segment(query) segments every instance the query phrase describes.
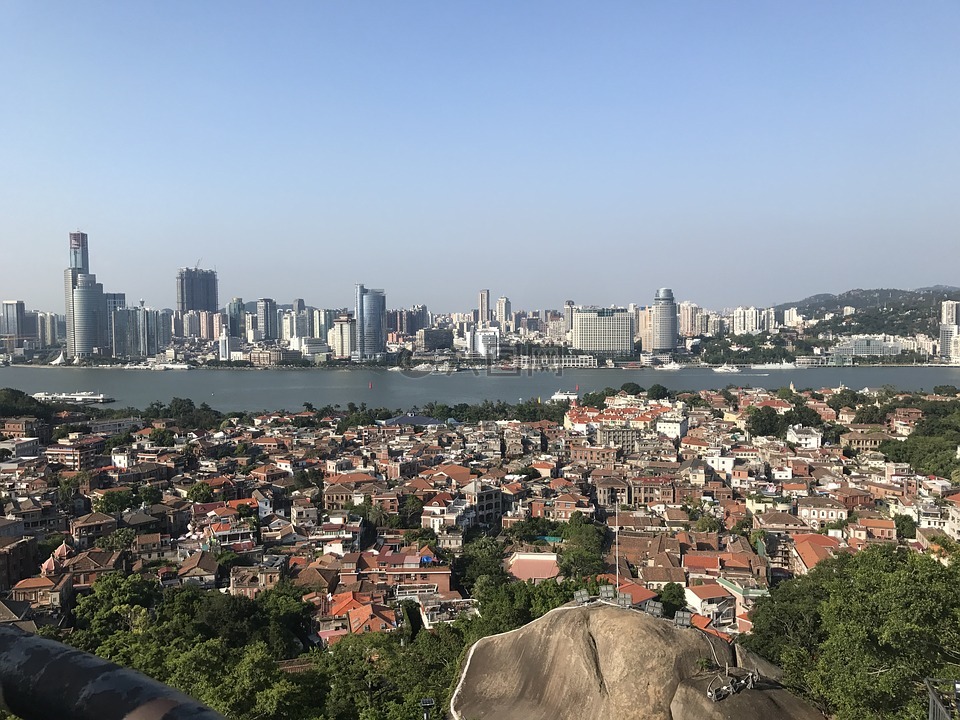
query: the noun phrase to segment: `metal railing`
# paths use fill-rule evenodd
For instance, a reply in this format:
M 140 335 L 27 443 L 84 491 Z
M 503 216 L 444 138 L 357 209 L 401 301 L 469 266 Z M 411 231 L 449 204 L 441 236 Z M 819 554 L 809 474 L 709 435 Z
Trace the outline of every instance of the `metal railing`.
M 927 678 L 925 682 L 928 692 L 928 720 L 955 720 L 960 717 L 960 681 Z
M 124 668 L 79 650 L 25 632 L 11 626 L 0 626 L 0 699 L 3 707 L 24 720 L 209 720 L 224 720 L 223 716 L 189 697 L 135 671 Z

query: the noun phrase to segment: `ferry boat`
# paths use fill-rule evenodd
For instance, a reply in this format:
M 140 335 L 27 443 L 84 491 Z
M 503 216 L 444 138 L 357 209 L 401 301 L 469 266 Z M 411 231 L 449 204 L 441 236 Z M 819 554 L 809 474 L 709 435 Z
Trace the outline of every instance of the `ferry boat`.
M 737 366 L 726 364 L 713 368 L 713 371 L 717 373 L 740 373 L 741 369 Z
M 782 362 L 752 364 L 750 369 L 795 369 L 796 365 L 792 362 L 780 361 Z
M 579 392 L 559 390 L 551 396 L 551 401 L 556 402 L 572 402 L 579 399 Z
M 77 392 L 41 392 L 33 394 L 32 397 L 37 400 L 43 402 L 58 402 L 78 404 L 100 404 L 111 403 L 116 400 L 101 393 L 95 393 L 91 391 L 79 391 Z
M 683 369 L 683 365 L 674 361 L 663 364 L 657 365 L 655 369 L 665 371 L 675 371 Z

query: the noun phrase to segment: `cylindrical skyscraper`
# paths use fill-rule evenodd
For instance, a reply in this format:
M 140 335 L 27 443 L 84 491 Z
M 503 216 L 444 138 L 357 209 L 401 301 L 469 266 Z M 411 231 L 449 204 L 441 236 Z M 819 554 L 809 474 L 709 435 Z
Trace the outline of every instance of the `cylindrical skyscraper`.
M 677 309 L 672 290 L 668 288 L 662 288 L 657 291 L 652 310 L 652 352 L 673 352 L 676 348 L 678 333 L 678 320 Z

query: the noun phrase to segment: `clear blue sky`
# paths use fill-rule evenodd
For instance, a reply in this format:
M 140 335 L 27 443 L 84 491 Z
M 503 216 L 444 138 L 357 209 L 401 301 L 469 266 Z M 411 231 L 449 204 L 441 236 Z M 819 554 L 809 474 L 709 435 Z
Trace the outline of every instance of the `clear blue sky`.
M 433 310 L 468 310 L 481 286 L 511 297 L 514 307 L 558 307 L 567 298 L 594 304 L 649 302 L 658 286 L 673 286 L 678 297 L 713 307 L 779 302 L 857 287 L 960 284 L 960 4 L 948 0 L 917 2 L 417 2 L 6 2 L 0 4 L 0 253 L 4 261 L 1 295 L 60 313 L 69 230 L 89 233 L 91 266 L 106 287 L 157 307 L 173 306 L 175 268 L 196 263 L 219 270 L 221 300 L 265 296 L 329 307 L 350 305 L 355 281 L 386 289 L 391 308 L 425 301 Z

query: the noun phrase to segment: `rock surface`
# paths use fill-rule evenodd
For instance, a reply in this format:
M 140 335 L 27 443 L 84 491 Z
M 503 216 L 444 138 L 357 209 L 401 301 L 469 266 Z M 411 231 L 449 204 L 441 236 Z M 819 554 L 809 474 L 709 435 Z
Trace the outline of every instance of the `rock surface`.
M 641 612 L 600 604 L 559 608 L 516 631 L 479 640 L 472 649 L 450 708 L 456 720 L 612 720 L 709 720 L 732 717 L 741 720 L 821 720 L 821 714 L 780 687 L 766 681 L 716 703 L 707 699 L 706 688 L 718 673 L 700 670 L 705 663 L 722 666 L 735 663 L 734 651 L 727 643 L 694 629 L 681 629 Z

